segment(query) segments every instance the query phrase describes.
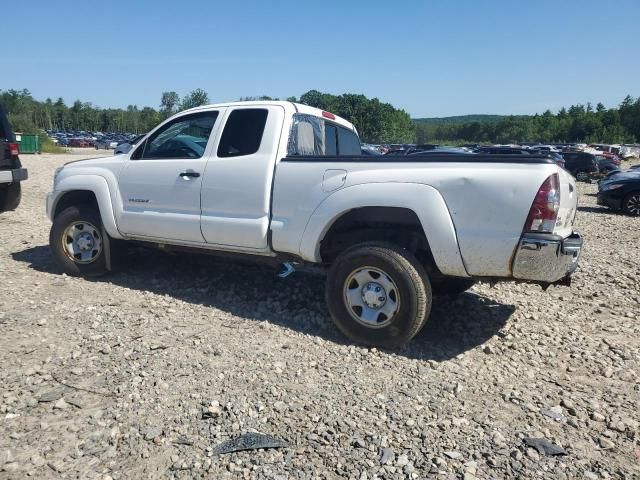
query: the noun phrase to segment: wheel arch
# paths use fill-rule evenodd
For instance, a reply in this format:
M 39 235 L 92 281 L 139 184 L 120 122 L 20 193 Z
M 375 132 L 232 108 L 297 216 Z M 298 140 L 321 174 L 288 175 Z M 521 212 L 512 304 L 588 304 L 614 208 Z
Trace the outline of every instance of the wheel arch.
M 316 262 L 324 261 L 322 254 L 326 253 L 327 237 L 353 219 L 368 227 L 372 223 L 367 220 L 373 215 L 383 213 L 384 228 L 400 227 L 398 231 L 409 231 L 422 237 L 437 269 L 444 275 L 468 277 L 461 255 L 454 226 L 446 204 L 438 191 L 431 186 L 413 183 L 369 183 L 344 188 L 327 197 L 315 210 L 310 217 L 300 243 L 300 253 L 302 258 Z M 362 240 L 380 240 L 380 238 L 366 238 Z M 324 241 L 326 248 L 321 247 Z
M 93 175 L 80 175 L 69 177 L 60 181 L 59 185 L 56 186 L 56 191 L 49 207 L 49 216 L 52 221 L 59 212 L 71 205 L 88 204 L 95 206 L 99 211 L 104 228 L 110 236 L 117 239 L 121 239 L 122 235 L 118 231 L 115 219 L 111 197 L 107 182 L 104 178 Z

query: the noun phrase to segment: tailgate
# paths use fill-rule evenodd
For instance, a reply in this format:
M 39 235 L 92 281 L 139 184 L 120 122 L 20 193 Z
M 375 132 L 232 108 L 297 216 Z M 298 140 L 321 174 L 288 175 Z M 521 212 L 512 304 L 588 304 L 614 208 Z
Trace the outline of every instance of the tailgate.
M 576 215 L 577 199 L 577 190 L 574 177 L 565 170 L 559 167 L 558 172 L 560 183 L 560 206 L 557 219 L 556 226 L 553 233 L 561 236 L 564 238 L 568 237 L 573 231 L 573 223 Z

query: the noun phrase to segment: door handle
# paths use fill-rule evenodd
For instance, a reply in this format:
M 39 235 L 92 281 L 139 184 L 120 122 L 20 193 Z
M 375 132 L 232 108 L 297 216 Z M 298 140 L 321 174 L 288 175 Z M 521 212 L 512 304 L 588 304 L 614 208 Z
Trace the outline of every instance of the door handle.
M 182 177 L 195 178 L 200 177 L 200 173 L 193 171 L 192 171 L 188 170 L 190 171 L 185 171 L 180 173 L 179 176 Z

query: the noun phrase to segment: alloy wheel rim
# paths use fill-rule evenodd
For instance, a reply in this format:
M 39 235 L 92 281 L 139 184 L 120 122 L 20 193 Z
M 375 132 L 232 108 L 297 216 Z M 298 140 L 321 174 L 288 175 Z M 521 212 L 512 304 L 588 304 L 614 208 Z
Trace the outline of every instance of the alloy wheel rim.
M 344 283 L 344 301 L 347 309 L 354 320 L 369 328 L 383 328 L 392 323 L 400 307 L 400 297 L 396 282 L 385 272 L 377 267 L 365 266 L 355 270 L 348 275 Z
M 94 225 L 89 222 L 83 221 L 77 221 L 70 224 L 64 231 L 61 239 L 63 250 L 66 256 L 72 261 L 79 264 L 86 264 L 91 263 L 98 258 L 102 250 L 102 239 L 99 231 Z
M 635 194 L 628 199 L 626 203 L 626 207 L 628 211 L 634 215 L 639 216 L 640 216 L 640 194 Z

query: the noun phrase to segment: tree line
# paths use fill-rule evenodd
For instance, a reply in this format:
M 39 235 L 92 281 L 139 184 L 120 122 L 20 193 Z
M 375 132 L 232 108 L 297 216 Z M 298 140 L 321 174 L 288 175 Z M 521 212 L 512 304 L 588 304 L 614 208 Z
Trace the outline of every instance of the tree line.
M 160 108 L 156 109 L 147 106 L 140 108 L 136 105 L 129 105 L 126 109 L 116 108 L 101 108 L 89 102 L 76 101 L 68 107 L 62 97 L 55 100 L 48 98 L 44 101 L 35 100 L 28 90 L 0 90 L 0 103 L 8 112 L 10 122 L 14 130 L 24 133 L 36 133 L 43 130 L 143 133 L 149 131 L 161 121 L 182 110 L 209 103 L 208 95 L 204 90 L 197 88 L 181 99 L 176 92 L 164 92 L 161 97 Z
M 500 116 L 472 116 L 460 121 L 441 121 L 425 119 L 412 120 L 407 112 L 377 99 L 358 94 L 334 95 L 311 90 L 298 97 L 290 97 L 286 99 L 329 111 L 350 121 L 356 126 L 363 141 L 369 143 L 454 143 L 473 142 L 484 143 L 557 142 L 598 142 L 615 143 L 640 141 L 640 98 L 626 97 L 618 107 L 607 108 L 600 102 L 594 108 L 590 103 L 574 105 L 555 114 L 548 110 L 540 115 Z M 91 131 L 141 133 L 149 131 L 161 121 L 182 110 L 209 103 L 208 93 L 199 87 L 181 98 L 175 91 L 162 92 L 158 108 L 129 105 L 125 108 L 101 108 L 91 103 L 77 100 L 68 106 L 62 98 L 41 101 L 34 99 L 29 90 L 0 90 L 0 102 L 7 110 L 14 129 L 26 133 L 35 133 L 41 130 Z M 268 96 L 239 98 L 241 100 L 278 100 Z
M 531 142 L 554 143 L 631 143 L 640 141 L 640 97 L 635 99 L 628 94 L 618 107 L 608 108 L 599 102 L 594 109 L 591 103 L 574 105 L 568 108 L 561 108 L 556 115 L 548 110 L 541 114 L 499 117 L 454 123 L 439 122 L 426 119 L 416 121 L 416 143 L 442 142 L 461 143 L 512 143 Z
M 150 130 L 161 121 L 182 110 L 210 103 L 206 91 L 197 88 L 182 98 L 174 91 L 162 92 L 158 110 L 148 106 L 140 108 L 136 105 L 129 105 L 126 109 L 110 108 L 101 108 L 89 102 L 76 101 L 69 107 L 61 97 L 56 100 L 48 98 L 44 101 L 35 100 L 28 90 L 0 90 L 0 102 L 8 111 L 11 124 L 15 130 L 25 133 L 35 133 L 41 130 L 89 131 L 142 133 Z M 358 129 L 363 141 L 378 143 L 391 142 L 411 142 L 415 134 L 415 128 L 409 114 L 377 99 L 369 99 L 363 95 L 346 94 L 338 96 L 311 90 L 298 98 L 290 97 L 285 100 L 303 103 L 332 112 L 351 121 Z M 239 100 L 279 100 L 268 96 L 259 97 L 243 97 Z

